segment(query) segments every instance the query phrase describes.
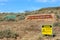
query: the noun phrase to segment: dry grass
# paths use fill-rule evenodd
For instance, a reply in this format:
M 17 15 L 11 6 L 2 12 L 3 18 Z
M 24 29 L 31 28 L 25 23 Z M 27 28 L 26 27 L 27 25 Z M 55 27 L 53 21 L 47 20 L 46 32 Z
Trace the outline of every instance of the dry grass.
M 0 25 L 0 30 L 10 29 L 12 31 L 18 33 L 19 37 L 16 38 L 18 39 L 8 38 L 11 40 L 43 40 L 41 39 L 45 40 L 48 40 L 48 38 L 46 38 L 42 37 L 41 32 L 41 28 L 39 24 L 41 24 L 37 21 L 38 22 L 34 22 L 22 20 L 23 21 L 15 22 L 1 22 Z M 57 37 L 53 38 L 51 38 L 51 40 L 55 39 L 56 40 L 55 38 L 59 37 L 58 36 L 58 34 L 60 38 L 59 30 L 60 32 L 60 27 L 55 28 L 57 27 L 54 28 L 54 29 L 56 36 Z M 7 40 L 7 38 L 2 39 L 5 40 L 6 39 Z

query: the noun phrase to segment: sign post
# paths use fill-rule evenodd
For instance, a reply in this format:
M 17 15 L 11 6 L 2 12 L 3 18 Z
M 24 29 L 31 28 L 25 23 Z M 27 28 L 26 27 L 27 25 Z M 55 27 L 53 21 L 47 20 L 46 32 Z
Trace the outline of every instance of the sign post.
M 42 34 L 45 35 L 52 35 L 53 34 L 52 30 L 53 31 L 52 25 L 42 25 Z

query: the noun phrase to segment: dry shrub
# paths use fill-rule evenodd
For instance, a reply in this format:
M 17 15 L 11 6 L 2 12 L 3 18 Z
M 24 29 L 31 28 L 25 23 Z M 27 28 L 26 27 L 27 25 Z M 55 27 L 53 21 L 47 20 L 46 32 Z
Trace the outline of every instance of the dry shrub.
M 9 30 L 6 30 L 0 31 L 0 39 L 3 39 L 4 37 L 7 38 L 17 38 L 19 35 L 16 33 L 15 33 L 8 29 Z

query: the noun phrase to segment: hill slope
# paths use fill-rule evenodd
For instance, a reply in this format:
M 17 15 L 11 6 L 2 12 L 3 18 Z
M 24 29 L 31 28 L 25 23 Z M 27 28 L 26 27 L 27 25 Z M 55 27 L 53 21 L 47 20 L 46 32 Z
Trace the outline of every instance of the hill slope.
M 19 35 L 19 37 L 17 37 L 17 39 L 14 39 L 14 38 L 8 38 L 8 40 L 49 40 L 50 39 L 50 40 L 56 40 L 59 39 L 60 40 L 60 27 L 59 26 L 57 26 L 56 27 L 54 26 L 54 29 L 53 29 L 55 34 L 57 35 L 55 37 L 46 37 L 41 35 L 41 26 L 40 26 L 40 22 L 39 21 L 34 21 L 32 22 L 32 21 L 27 21 L 27 20 L 24 20 L 27 15 L 40 14 L 42 13 L 42 14 L 45 13 L 45 14 L 52 13 L 56 14 L 57 19 L 60 19 L 60 7 L 52 7 L 52 8 L 43 8 L 39 10 L 33 11 L 32 12 L 18 13 L 18 14 L 13 14 L 13 13 L 9 14 L 7 13 L 5 14 L 5 13 L 3 13 L 0 15 L 0 19 L 2 19 L 2 20 L 0 20 L 0 32 L 1 30 L 5 30 L 8 29 L 10 30 L 17 33 Z M 7 15 L 15 15 L 16 16 L 16 19 L 14 19 L 15 21 L 13 21 L 10 19 L 10 21 L 4 19 L 5 16 L 7 16 Z M 4 38 L 2 40 L 7 40 L 7 38 Z M 57 23 L 60 22 L 58 21 Z M 58 24 L 55 24 L 58 25 Z M 60 23 L 59 24 L 60 25 Z M 17 19 L 17 20 L 16 20 Z M 0 34 L 1 35 L 1 34 Z

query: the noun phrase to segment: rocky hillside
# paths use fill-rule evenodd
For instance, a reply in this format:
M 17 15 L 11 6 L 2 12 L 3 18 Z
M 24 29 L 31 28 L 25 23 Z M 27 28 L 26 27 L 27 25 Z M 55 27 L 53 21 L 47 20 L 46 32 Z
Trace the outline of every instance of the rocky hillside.
M 44 8 L 34 11 L 27 11 L 24 13 L 1 13 L 0 16 L 0 40 L 60 40 L 60 21 L 59 23 L 60 15 L 60 7 L 50 7 L 48 8 Z M 56 37 L 50 37 L 52 36 L 48 37 L 49 36 L 46 37 L 41 35 L 41 25 L 40 27 L 41 22 L 39 21 L 30 21 L 24 20 L 27 15 L 39 14 L 43 13 L 42 14 L 46 13 L 47 14 L 52 13 L 56 14 L 57 19 L 57 23 L 54 23 L 54 28 L 53 28 L 55 36 Z M 11 16 L 12 14 L 12 18 Z

